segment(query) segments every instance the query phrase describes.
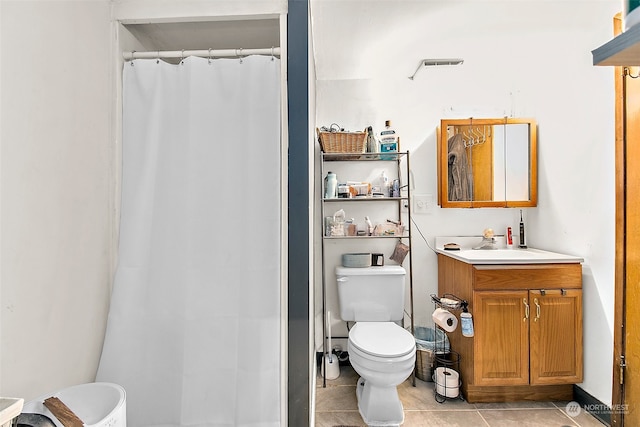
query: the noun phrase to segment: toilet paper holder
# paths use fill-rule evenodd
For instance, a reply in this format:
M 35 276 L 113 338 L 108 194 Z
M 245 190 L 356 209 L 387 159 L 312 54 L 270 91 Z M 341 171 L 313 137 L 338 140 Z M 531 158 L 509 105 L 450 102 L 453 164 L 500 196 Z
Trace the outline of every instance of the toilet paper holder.
M 460 374 L 460 354 L 454 351 L 450 348 L 448 352 L 443 349 L 436 348 L 435 353 L 433 369 L 434 389 L 434 395 L 436 402 L 443 403 L 448 399 L 463 399 L 463 395 L 459 392 L 462 384 L 462 379 Z M 457 328 L 458 313 L 468 313 L 468 301 L 465 300 L 453 294 L 446 293 L 440 296 L 433 294 L 430 295 L 435 307 L 434 315 L 439 310 L 446 310 L 451 319 L 455 319 Z M 455 329 L 447 328 L 448 324 L 439 325 L 434 317 L 435 328 L 442 329 L 445 333 L 451 332 Z M 438 377 L 437 372 L 441 373 L 446 372 L 447 375 Z
M 435 307 L 432 317 L 435 325 L 446 332 L 453 333 L 458 326 L 458 317 L 454 313 L 461 310 L 460 321 L 464 329 L 463 334 L 466 338 L 473 336 L 471 320 L 471 315 L 468 311 L 468 301 L 464 300 L 453 294 L 446 293 L 441 296 L 434 294 L 430 295 Z
M 466 311 L 468 307 L 468 302 L 460 298 L 453 294 L 446 293 L 439 297 L 435 294 L 431 294 L 431 301 L 435 304 L 436 308 L 441 308 L 449 310 L 461 310 Z

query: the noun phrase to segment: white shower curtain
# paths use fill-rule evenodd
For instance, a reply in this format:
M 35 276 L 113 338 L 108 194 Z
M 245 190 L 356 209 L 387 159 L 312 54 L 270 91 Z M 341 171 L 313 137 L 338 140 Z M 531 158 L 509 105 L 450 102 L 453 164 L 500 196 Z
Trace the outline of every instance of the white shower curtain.
M 180 66 L 154 60 L 137 60 L 123 67 L 123 172 L 119 258 L 109 314 L 106 338 L 96 380 L 119 383 L 126 389 L 128 426 L 280 426 L 280 363 L 281 227 L 280 60 L 272 57 L 254 56 L 241 59 L 186 58 Z

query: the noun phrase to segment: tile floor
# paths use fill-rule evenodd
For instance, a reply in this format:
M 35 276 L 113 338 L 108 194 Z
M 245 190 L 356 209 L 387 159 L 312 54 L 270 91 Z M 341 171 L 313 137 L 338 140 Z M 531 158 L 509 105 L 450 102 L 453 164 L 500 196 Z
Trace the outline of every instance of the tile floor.
M 404 407 L 405 419 L 403 427 L 425 426 L 434 427 L 508 427 L 512 426 L 525 427 L 604 427 L 602 423 L 591 415 L 583 411 L 576 417 L 569 417 L 564 410 L 567 402 L 539 402 L 472 404 L 462 400 L 447 400 L 443 403 L 436 402 L 434 398 L 434 383 L 416 379 L 416 387 L 412 387 L 411 378 L 399 386 L 399 394 Z M 318 375 L 316 389 L 315 427 L 357 426 L 361 427 L 365 426 L 358 411 L 355 390 L 358 375 L 349 367 L 341 367 L 340 376 L 335 380 L 327 382 L 327 388 L 322 388 L 322 377 Z

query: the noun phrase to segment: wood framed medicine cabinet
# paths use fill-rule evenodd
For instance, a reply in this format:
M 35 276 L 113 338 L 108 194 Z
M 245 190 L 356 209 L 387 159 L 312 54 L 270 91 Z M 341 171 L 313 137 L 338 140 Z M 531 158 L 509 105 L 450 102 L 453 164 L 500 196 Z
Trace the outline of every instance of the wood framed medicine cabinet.
M 537 129 L 535 119 L 505 118 L 492 118 L 442 119 L 438 135 L 437 153 L 438 175 L 438 204 L 444 208 L 515 207 L 533 207 L 537 205 Z

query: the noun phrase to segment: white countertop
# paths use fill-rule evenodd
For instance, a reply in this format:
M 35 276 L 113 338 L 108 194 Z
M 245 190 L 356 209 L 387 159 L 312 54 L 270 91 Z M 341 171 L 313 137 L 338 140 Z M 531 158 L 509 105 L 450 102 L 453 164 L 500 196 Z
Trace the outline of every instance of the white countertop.
M 21 398 L 8 398 L 0 397 L 0 427 L 8 423 L 18 416 L 21 412 L 23 407 L 24 400 Z
M 471 249 L 480 245 L 482 238 L 478 236 L 442 236 L 436 238 L 436 244 L 435 251 L 439 253 L 469 264 L 539 264 L 562 263 L 581 263 L 585 260 L 580 257 L 543 250 L 531 248 L 521 249 L 516 246 L 512 248 L 507 248 L 502 237 L 496 235 L 496 249 Z M 460 250 L 445 250 L 443 245 L 447 243 L 455 243 L 460 246 Z

